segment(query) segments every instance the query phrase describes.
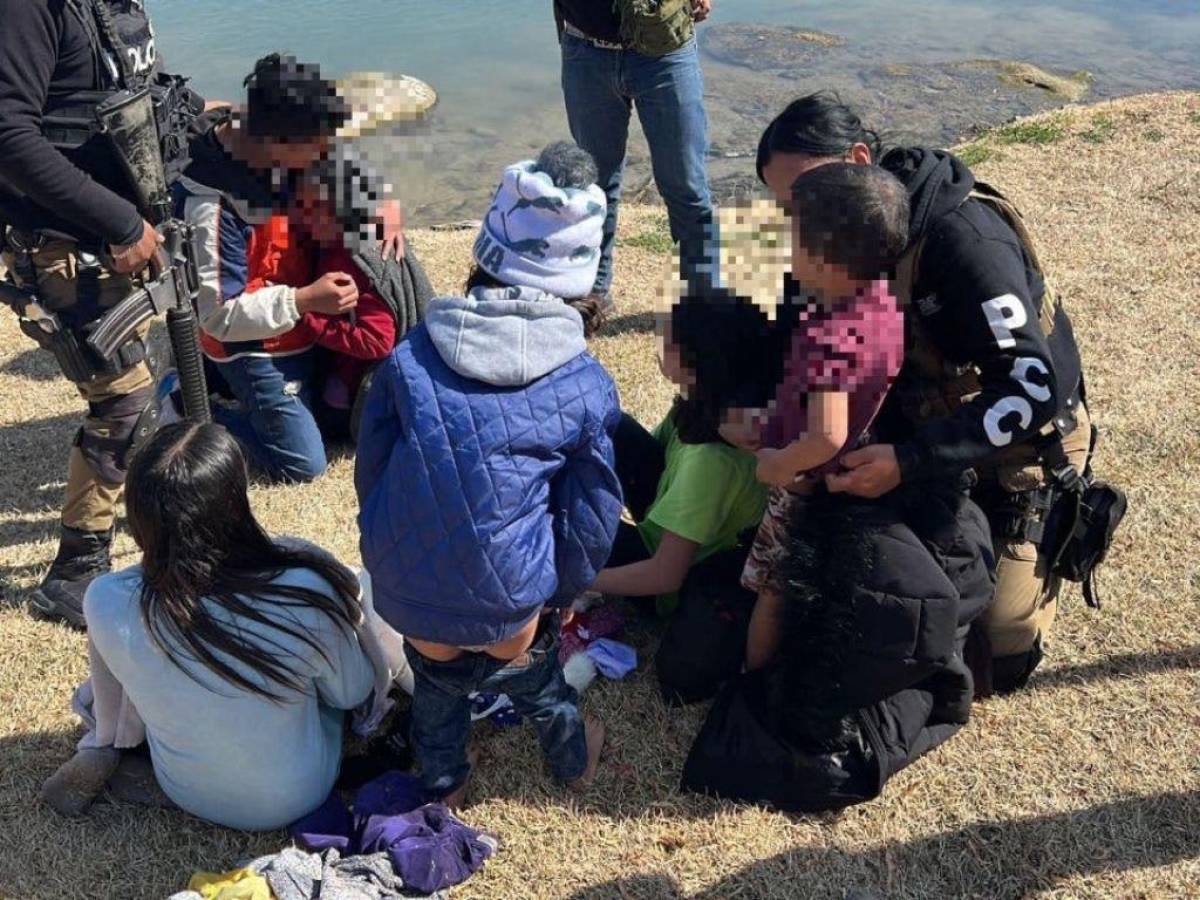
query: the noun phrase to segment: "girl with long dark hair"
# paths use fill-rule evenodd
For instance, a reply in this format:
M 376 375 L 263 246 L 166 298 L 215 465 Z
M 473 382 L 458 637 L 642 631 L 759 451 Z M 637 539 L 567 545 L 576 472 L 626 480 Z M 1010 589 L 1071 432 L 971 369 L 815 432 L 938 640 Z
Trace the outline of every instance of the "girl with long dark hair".
M 165 793 L 180 807 L 211 822 L 246 830 L 280 828 L 320 806 L 333 786 L 340 764 L 344 712 L 368 699 L 374 671 L 356 636 L 362 617 L 358 582 L 352 573 L 314 547 L 271 539 L 256 521 L 248 500 L 246 462 L 235 440 L 220 426 L 180 423 L 162 428 L 132 461 L 127 482 L 126 503 L 130 530 L 143 555 L 139 565 L 97 579 L 84 602 L 90 640 L 144 721 L 155 774 Z

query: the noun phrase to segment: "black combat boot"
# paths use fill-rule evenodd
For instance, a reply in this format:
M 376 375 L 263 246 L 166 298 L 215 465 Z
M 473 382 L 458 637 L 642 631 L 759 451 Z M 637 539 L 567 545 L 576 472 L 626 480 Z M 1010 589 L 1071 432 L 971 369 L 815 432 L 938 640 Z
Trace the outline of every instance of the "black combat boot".
M 86 627 L 83 609 L 84 592 L 94 578 L 111 570 L 110 549 L 113 532 L 87 532 L 63 526 L 57 556 L 41 585 L 31 594 L 30 605 L 36 613 L 48 619 L 63 621 L 81 630 Z

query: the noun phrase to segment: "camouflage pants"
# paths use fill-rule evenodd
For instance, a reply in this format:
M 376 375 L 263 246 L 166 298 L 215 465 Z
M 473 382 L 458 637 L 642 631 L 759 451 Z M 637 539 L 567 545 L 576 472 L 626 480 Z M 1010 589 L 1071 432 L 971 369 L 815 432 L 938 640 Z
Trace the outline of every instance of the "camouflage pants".
M 115 508 L 122 495 L 125 474 L 126 454 L 138 418 L 152 398 L 154 378 L 149 361 L 142 361 L 117 374 L 103 374 L 86 383 L 76 385 L 81 396 L 88 404 L 88 411 L 68 455 L 66 496 L 61 519 L 65 526 L 87 532 L 109 531 L 115 521 Z M 30 254 L 37 277 L 36 292 L 45 310 L 60 313 L 77 305 L 80 252 L 75 242 L 52 239 Z M 101 311 L 116 304 L 130 293 L 133 283 L 130 278 L 101 268 L 97 276 L 98 304 Z M 21 283 L 11 250 L 4 253 L 4 264 L 17 283 Z M 148 323 L 140 336 L 144 338 L 150 329 Z

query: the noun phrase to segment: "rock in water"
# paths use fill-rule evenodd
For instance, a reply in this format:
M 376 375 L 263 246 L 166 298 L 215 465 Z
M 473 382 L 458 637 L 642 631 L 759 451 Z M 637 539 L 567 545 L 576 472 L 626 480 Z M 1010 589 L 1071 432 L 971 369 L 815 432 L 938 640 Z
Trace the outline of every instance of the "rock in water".
M 336 87 L 351 109 L 351 119 L 339 130 L 339 136 L 347 139 L 358 138 L 395 124 L 420 121 L 437 102 L 437 94 L 431 86 L 413 77 L 374 72 L 357 72 L 339 80 Z
M 1016 61 L 996 61 L 985 60 L 968 62 L 962 65 L 988 69 L 994 71 L 1001 82 L 1011 85 L 1037 88 L 1069 102 L 1078 102 L 1088 93 L 1094 80 L 1090 73 L 1083 71 L 1067 75 L 1057 74 L 1028 63 Z
M 701 32 L 701 47 L 707 55 L 718 61 L 759 71 L 775 71 L 799 68 L 832 49 L 843 46 L 846 39 L 836 35 L 788 26 L 766 26 L 747 23 L 728 23 L 709 26 Z

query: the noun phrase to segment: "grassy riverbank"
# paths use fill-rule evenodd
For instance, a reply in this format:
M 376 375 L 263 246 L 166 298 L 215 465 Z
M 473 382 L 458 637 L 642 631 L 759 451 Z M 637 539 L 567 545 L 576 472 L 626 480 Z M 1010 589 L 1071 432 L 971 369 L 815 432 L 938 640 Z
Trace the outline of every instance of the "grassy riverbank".
M 453 896 L 467 898 L 841 897 L 849 886 L 870 887 L 890 897 L 1172 897 L 1200 895 L 1200 716 L 1197 712 L 1200 622 L 1200 490 L 1199 371 L 1200 223 L 1200 94 L 1161 94 L 1060 111 L 998 129 L 974 142 L 968 151 L 984 178 L 1007 191 L 1024 211 L 1072 312 L 1087 366 L 1090 399 L 1105 432 L 1098 469 L 1129 492 L 1131 511 L 1100 583 L 1108 607 L 1095 615 L 1072 589 L 1049 647 L 1049 662 L 1026 694 L 980 704 L 965 732 L 894 780 L 882 800 L 835 818 L 797 819 L 677 793 L 679 769 L 704 710 L 670 711 L 660 704 L 645 666 L 628 682 L 593 687 L 584 704 L 608 724 L 610 740 L 595 791 L 579 801 L 555 790 L 543 774 L 531 733 L 479 733 L 483 754 L 468 822 L 499 833 L 505 845 L 493 862 Z M 282 834 L 245 835 L 209 827 L 184 815 L 99 804 L 85 822 L 65 821 L 37 804 L 37 790 L 79 737 L 68 697 L 86 672 L 83 636 L 28 617 L 23 597 L 52 559 L 66 453 L 81 405 L 49 361 L 33 351 L 8 314 L 0 319 L 0 898 L 160 898 L 183 886 L 194 869 L 220 870 L 282 846 Z M 620 315 L 594 347 L 619 380 L 625 407 L 649 424 L 662 414 L 671 396 L 655 365 L 651 317 L 656 272 L 666 263 L 661 211 L 647 207 L 626 214 L 617 274 Z M 342 456 L 318 484 L 301 488 L 255 488 L 254 506 L 270 529 L 303 535 L 356 562 L 352 460 Z M 472 232 L 428 232 L 411 236 L 440 289 L 451 290 L 466 274 Z M 121 565 L 135 561 L 124 533 L 117 544 Z

